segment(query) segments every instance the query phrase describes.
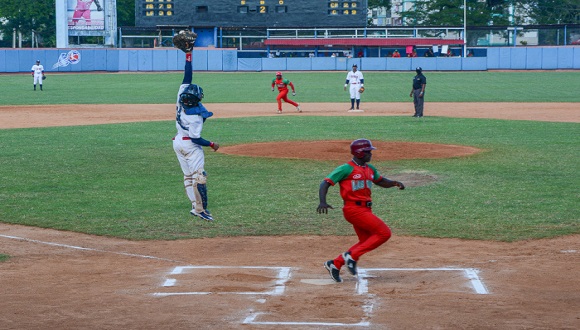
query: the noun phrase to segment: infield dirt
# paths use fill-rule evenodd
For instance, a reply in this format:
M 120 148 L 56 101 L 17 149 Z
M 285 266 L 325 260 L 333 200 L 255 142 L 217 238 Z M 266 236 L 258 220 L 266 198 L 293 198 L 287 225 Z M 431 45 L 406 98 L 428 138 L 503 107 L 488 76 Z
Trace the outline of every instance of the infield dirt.
M 334 284 L 322 264 L 356 241 L 355 236 L 335 237 L 300 236 L 268 237 L 236 237 L 170 241 L 139 242 L 24 226 L 0 224 L 0 252 L 12 256 L 8 261 L 0 263 L 0 329 L 337 329 L 356 324 L 357 328 L 382 329 L 580 329 L 580 235 L 511 243 L 408 237 L 395 235 L 385 245 L 363 257 L 358 267 L 391 269 L 369 272 L 368 293 L 360 292 L 362 283 L 343 271 L 344 283 Z M 139 121 L 174 120 L 173 105 L 76 105 L 40 107 L 0 107 L 0 128 L 35 127 L 100 124 Z M 427 116 L 440 116 L 569 122 L 580 122 L 580 110 L 576 104 L 527 104 L 493 103 L 485 104 L 434 103 L 425 105 Z M 344 104 L 302 104 L 303 113 L 299 114 L 289 110 L 281 116 L 338 115 L 356 116 L 381 115 L 412 115 L 412 104 L 368 103 L 364 113 L 347 113 Z M 276 115 L 271 105 L 235 104 L 207 104 L 218 118 Z M 488 294 L 478 294 L 465 274 L 460 271 L 435 270 L 443 268 L 475 269 Z M 179 266 L 214 266 L 203 268 L 188 268 L 179 274 L 170 274 Z M 288 278 L 280 275 L 279 267 L 288 267 Z M 201 220 L 184 215 L 184 221 L 196 222 Z M 284 288 L 281 294 L 266 294 Z

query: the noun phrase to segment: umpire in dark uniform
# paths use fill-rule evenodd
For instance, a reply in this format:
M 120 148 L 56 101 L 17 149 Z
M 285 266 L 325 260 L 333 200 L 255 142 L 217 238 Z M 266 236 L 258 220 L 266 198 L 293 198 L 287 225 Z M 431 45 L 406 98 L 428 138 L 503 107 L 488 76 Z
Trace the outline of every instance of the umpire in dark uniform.
M 417 66 L 416 71 L 417 75 L 414 77 L 413 82 L 412 90 L 409 96 L 413 98 L 415 113 L 413 116 L 418 118 L 423 117 L 424 97 L 425 93 L 426 81 L 426 77 L 422 73 L 422 68 Z

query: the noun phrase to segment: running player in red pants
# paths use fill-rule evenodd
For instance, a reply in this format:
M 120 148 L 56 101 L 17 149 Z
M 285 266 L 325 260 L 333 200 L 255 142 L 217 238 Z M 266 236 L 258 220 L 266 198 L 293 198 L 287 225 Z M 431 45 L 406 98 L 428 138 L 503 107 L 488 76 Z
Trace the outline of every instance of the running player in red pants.
M 362 255 L 377 248 L 388 240 L 391 236 L 391 230 L 383 221 L 372 212 L 371 188 L 372 184 L 386 188 L 397 187 L 402 190 L 406 187 L 400 182 L 390 180 L 380 175 L 374 166 L 368 164 L 372 157 L 372 150 L 376 149 L 368 139 L 359 139 L 351 142 L 350 149 L 354 157 L 351 161 L 338 167 L 325 178 L 320 185 L 319 194 L 320 203 L 317 209 L 318 214 L 328 213 L 328 209 L 333 207 L 327 204 L 326 197 L 329 187 L 339 183 L 341 196 L 344 201 L 343 213 L 346 220 L 351 223 L 358 237 L 359 241 L 343 253 L 338 256 L 333 260 L 329 260 L 323 264 L 335 282 L 342 282 L 340 275 L 340 269 L 346 264 L 351 275 L 357 275 L 357 262 Z
M 294 86 L 292 82 L 287 79 L 282 79 L 282 72 L 276 72 L 276 78 L 272 80 L 271 87 L 273 92 L 275 86 L 277 86 L 279 93 L 277 97 L 277 101 L 278 107 L 277 113 L 280 114 L 282 113 L 282 100 L 295 106 L 298 112 L 302 112 L 300 108 L 299 104 L 287 98 L 287 95 L 289 91 L 287 86 L 291 86 L 293 96 L 296 95 Z

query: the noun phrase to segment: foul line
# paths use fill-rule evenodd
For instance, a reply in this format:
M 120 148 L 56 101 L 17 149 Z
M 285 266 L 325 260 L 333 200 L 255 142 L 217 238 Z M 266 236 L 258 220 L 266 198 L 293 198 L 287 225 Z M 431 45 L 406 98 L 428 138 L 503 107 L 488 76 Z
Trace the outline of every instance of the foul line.
M 73 249 L 87 251 L 116 254 L 125 256 L 142 258 L 159 260 L 173 262 L 181 262 L 179 261 L 157 257 L 137 254 L 109 251 L 97 249 L 83 247 L 63 244 L 51 242 L 48 242 L 31 239 L 21 237 L 5 235 L 0 234 L 0 237 L 34 243 L 60 247 Z

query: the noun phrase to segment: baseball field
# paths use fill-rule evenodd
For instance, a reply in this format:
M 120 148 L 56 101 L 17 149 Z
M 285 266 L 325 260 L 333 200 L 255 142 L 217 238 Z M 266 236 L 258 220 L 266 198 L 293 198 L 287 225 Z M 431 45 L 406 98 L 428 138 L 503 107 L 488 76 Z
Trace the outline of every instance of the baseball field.
M 580 72 L 427 72 L 426 118 L 412 118 L 413 106 L 409 95 L 413 73 L 366 72 L 360 113 L 349 113 L 348 95 L 342 89 L 346 72 L 284 73 L 295 85 L 303 113 L 286 104 L 282 115 L 276 115 L 275 93 L 269 91 L 273 73 L 194 73 L 194 81 L 204 88 L 206 108 L 216 114 L 204 126 L 203 137 L 221 144 L 219 152 L 206 151 L 209 207 L 216 220 L 210 224 L 188 214 L 190 206 L 183 190 L 182 175 L 170 142 L 175 132 L 175 96 L 183 75 L 179 72 L 124 74 L 49 74 L 42 92 L 33 90 L 30 75 L 0 75 L 0 284 L 0 324 L 9 329 L 70 328 L 111 329 L 196 328 L 251 329 L 284 328 L 298 329 L 359 327 L 372 329 L 445 328 L 517 329 L 526 328 L 574 329 L 579 323 L 580 221 L 578 207 L 580 192 Z M 356 138 L 370 138 L 378 147 L 372 162 L 383 175 L 407 184 L 407 190 L 375 189 L 373 210 L 392 227 L 394 238 L 359 261 L 363 274 L 357 278 L 344 274 L 345 283 L 335 284 L 321 265 L 357 241 L 351 227 L 342 217 L 337 186 L 330 190 L 329 203 L 336 208 L 327 215 L 316 214 L 319 182 L 336 166 L 350 159 L 348 144 Z

